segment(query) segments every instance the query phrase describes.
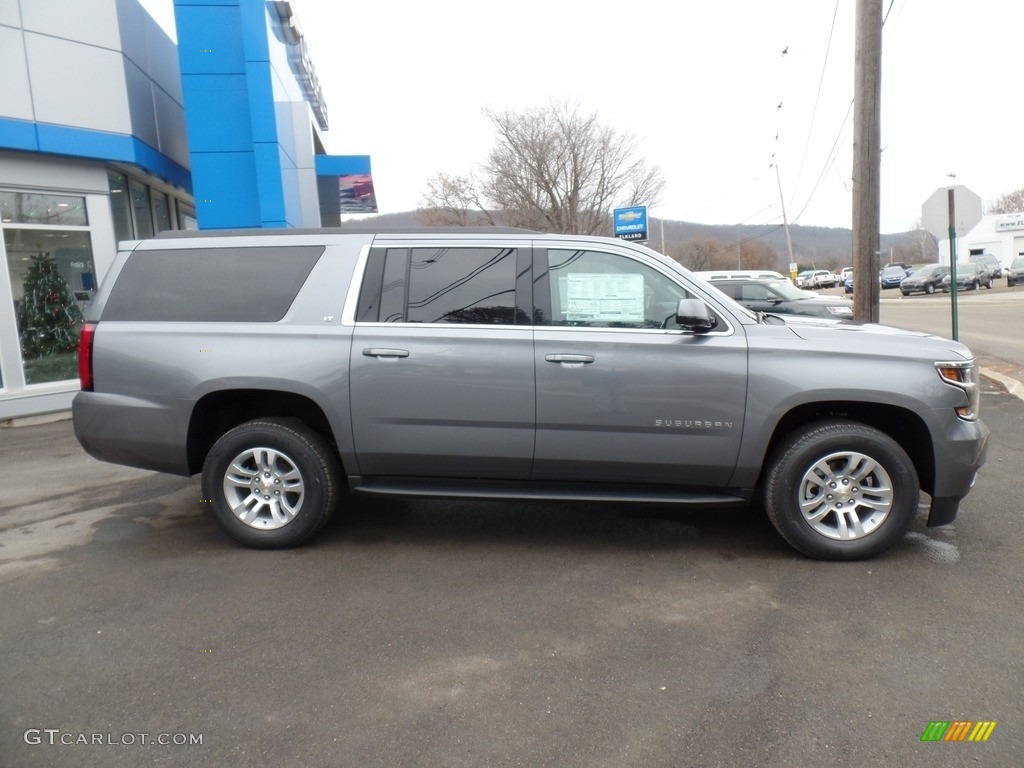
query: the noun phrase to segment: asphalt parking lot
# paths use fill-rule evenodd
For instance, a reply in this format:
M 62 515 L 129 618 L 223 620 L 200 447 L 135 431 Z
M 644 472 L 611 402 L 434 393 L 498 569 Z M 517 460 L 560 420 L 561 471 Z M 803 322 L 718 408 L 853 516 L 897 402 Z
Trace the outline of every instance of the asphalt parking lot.
M 857 563 L 819 563 L 795 554 L 755 512 L 686 512 L 658 507 L 416 501 L 358 504 L 311 545 L 293 551 L 252 551 L 235 546 L 199 510 L 199 482 L 97 463 L 80 452 L 68 422 L 0 431 L 5 460 L 1 466 L 0 573 L 4 609 L 0 615 L 0 763 L 4 766 L 597 766 L 1018 765 L 1024 748 L 1024 604 L 1020 501 L 1022 402 L 987 383 L 981 413 L 993 430 L 989 461 L 954 526 L 927 530 L 920 519 L 902 543 L 881 558 Z M 931 721 L 996 721 L 985 743 L 920 741 Z

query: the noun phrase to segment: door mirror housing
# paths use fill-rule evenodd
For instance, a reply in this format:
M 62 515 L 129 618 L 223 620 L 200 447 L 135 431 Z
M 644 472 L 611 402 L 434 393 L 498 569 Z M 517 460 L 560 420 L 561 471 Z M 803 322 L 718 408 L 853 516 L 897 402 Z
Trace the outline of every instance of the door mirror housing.
M 717 326 L 717 319 L 711 316 L 705 303 L 699 299 L 687 298 L 679 300 L 676 311 L 675 321 L 684 329 L 696 333 L 706 333 Z

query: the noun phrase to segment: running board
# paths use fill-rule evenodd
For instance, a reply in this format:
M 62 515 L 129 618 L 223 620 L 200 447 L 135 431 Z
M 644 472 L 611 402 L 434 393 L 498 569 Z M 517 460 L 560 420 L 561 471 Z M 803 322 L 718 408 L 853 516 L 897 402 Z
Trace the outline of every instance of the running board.
M 498 500 L 520 499 L 527 500 L 650 503 L 714 507 L 749 504 L 749 500 L 740 495 L 706 490 L 694 491 L 667 488 L 663 486 L 617 486 L 586 484 L 544 483 L 517 483 L 494 481 L 447 482 L 443 480 L 416 478 L 378 478 L 358 476 L 348 476 L 350 491 L 359 495 L 464 498 Z

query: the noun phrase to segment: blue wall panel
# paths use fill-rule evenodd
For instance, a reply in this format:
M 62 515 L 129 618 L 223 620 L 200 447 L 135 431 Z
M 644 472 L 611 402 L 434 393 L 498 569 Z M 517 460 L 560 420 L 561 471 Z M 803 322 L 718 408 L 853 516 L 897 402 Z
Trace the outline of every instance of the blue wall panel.
M 183 90 L 185 94 L 186 122 L 189 138 L 189 145 L 191 153 L 251 151 L 253 139 L 250 118 L 247 78 L 243 75 L 193 75 L 182 76 Z
M 286 209 L 282 179 L 281 151 L 276 143 L 256 143 L 254 147 L 254 156 L 256 171 L 260 181 L 259 212 L 264 222 L 287 220 Z
M 178 53 L 182 75 L 193 74 L 239 74 L 245 72 L 245 59 L 239 8 L 221 5 L 213 6 L 197 6 L 176 4 L 175 15 L 178 38 Z
M 35 123 L 18 119 L 0 118 L 0 147 L 10 149 L 32 151 L 39 151 Z
M 195 199 L 197 217 L 206 229 L 219 229 L 262 226 L 260 215 L 260 200 L 257 190 L 256 168 L 253 152 L 235 153 L 203 153 L 192 156 L 192 172 L 197 184 Z M 197 187 L 201 179 L 202 187 Z
M 318 226 L 319 218 L 303 220 L 302 198 L 295 158 L 310 154 L 310 133 L 295 134 L 293 105 L 304 105 L 305 93 L 292 66 L 298 48 L 285 42 L 276 4 L 253 0 L 174 0 L 198 224 L 201 229 L 248 227 Z

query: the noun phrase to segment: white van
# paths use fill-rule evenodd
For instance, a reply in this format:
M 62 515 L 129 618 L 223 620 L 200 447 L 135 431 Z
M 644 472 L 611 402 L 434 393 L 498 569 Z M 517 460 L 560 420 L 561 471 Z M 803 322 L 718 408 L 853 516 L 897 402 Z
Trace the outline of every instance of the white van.
M 700 271 L 693 273 L 707 281 L 716 280 L 741 279 L 788 279 L 787 276 L 775 271 L 767 270 L 716 270 L 712 271 Z

